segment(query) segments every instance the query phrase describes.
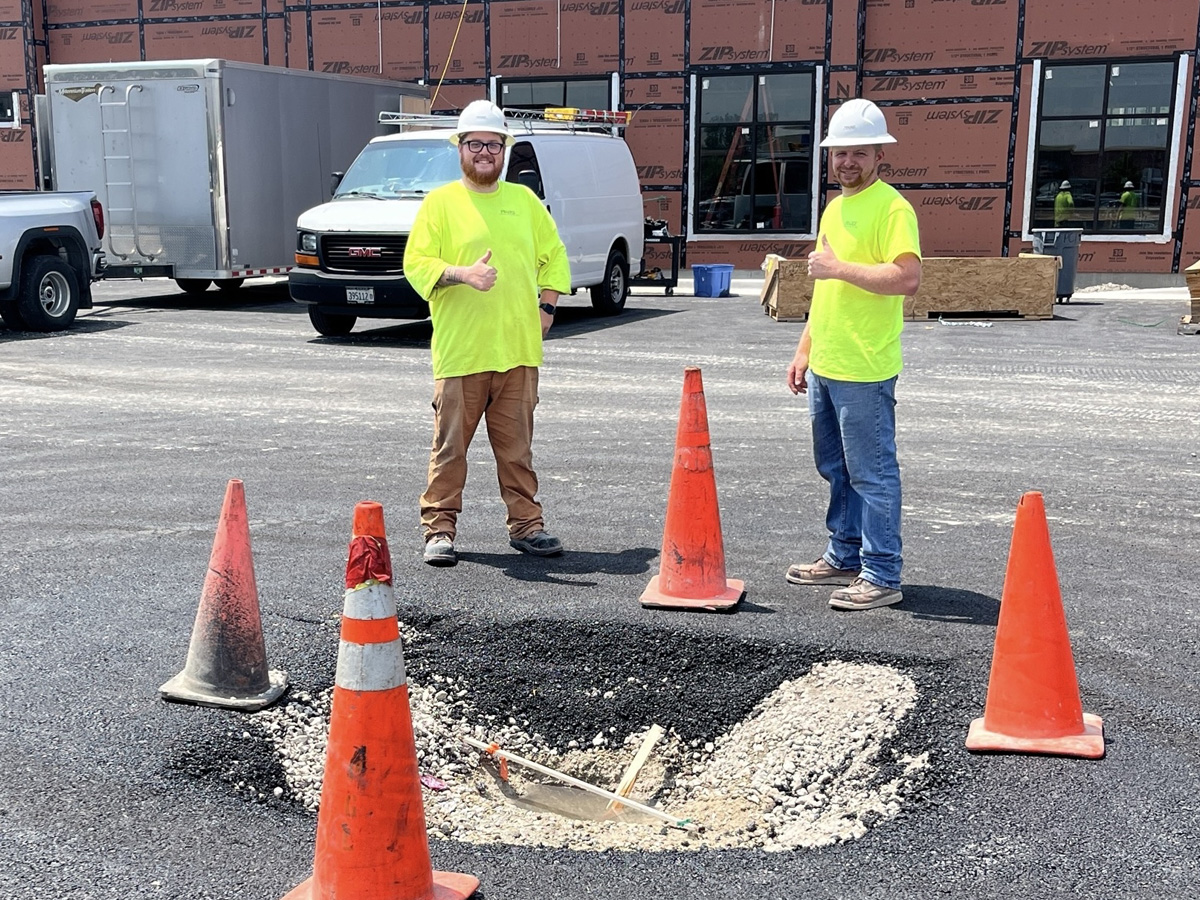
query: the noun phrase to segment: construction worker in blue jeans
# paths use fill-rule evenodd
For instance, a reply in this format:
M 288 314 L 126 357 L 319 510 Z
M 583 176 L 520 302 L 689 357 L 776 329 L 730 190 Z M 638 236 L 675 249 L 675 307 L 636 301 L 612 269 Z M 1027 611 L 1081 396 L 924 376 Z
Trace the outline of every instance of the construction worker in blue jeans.
M 841 586 L 830 595 L 829 605 L 835 609 L 865 610 L 901 602 L 901 486 L 895 439 L 895 385 L 902 365 L 900 341 L 904 296 L 915 293 L 920 284 L 921 260 L 917 220 L 911 204 L 889 185 L 879 180 L 878 167 L 884 156 L 883 145 L 894 143 L 881 110 L 868 100 L 856 99 L 845 102 L 831 117 L 828 136 L 820 145 L 828 150 L 829 169 L 842 190 L 821 215 L 817 246 L 808 258 L 808 272 L 815 282 L 809 316 L 785 379 L 791 393 L 808 395 L 816 469 L 829 484 L 830 498 L 825 521 L 830 536 L 824 554 L 814 562 L 790 566 L 785 576 L 790 583 Z

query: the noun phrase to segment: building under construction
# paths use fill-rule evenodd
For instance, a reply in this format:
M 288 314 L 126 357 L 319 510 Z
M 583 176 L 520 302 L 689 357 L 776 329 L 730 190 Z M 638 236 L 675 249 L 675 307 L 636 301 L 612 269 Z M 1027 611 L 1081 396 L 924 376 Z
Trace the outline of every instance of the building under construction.
M 626 135 L 638 164 L 647 213 L 684 237 L 687 262 L 757 267 L 768 251 L 796 257 L 809 251 L 819 211 L 833 187 L 817 147 L 834 105 L 852 96 L 866 96 L 882 106 L 899 143 L 888 148 L 882 175 L 902 190 L 917 209 L 926 256 L 1003 256 L 1028 248 L 1033 230 L 1056 227 L 1082 228 L 1079 272 L 1174 274 L 1200 258 L 1200 178 L 1193 172 L 1200 7 L 1194 0 L 1087 0 L 484 0 L 478 3 L 419 0 L 357 3 L 278 0 L 0 0 L 0 87 L 17 107 L 19 127 L 0 131 L 0 183 L 23 189 L 38 183 L 29 112 L 44 64 L 209 57 L 427 83 L 437 110 L 455 110 L 484 95 L 507 107 L 621 108 L 633 113 Z

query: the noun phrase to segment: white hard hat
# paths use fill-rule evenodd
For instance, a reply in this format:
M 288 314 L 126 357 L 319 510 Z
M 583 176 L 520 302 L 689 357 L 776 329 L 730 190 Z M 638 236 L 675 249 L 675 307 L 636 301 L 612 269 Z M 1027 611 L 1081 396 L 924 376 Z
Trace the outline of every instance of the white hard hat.
M 470 102 L 462 111 L 459 117 L 455 133 L 450 136 L 450 141 L 457 146 L 461 135 L 473 132 L 488 132 L 502 136 L 506 145 L 510 146 L 515 142 L 512 134 L 508 131 L 503 111 L 491 101 L 482 99 Z
M 1132 181 L 1126 181 L 1124 185 L 1124 188 L 1129 189 L 1131 189 L 1135 187 L 1135 186 Z
M 1071 185 L 1069 181 L 1065 180 L 1060 184 L 1060 190 L 1066 190 L 1071 188 Z
M 845 102 L 833 114 L 830 119 L 828 134 L 820 143 L 820 147 L 839 147 L 896 143 L 896 139 L 888 133 L 887 126 L 883 113 L 877 105 L 866 99 L 857 98 Z

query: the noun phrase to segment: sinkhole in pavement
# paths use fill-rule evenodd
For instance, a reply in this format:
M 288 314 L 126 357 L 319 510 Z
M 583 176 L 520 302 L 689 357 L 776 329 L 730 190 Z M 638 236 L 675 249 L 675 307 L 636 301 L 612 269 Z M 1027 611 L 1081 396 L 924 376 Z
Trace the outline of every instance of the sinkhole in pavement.
M 924 782 L 930 752 L 922 729 L 911 723 L 922 697 L 905 663 L 734 639 L 726 635 L 679 632 L 620 624 L 582 624 L 543 620 L 478 626 L 449 617 L 405 616 L 402 626 L 412 714 L 429 834 L 463 841 L 588 849 L 666 850 L 734 847 L 782 850 L 853 840 L 899 813 Z M 332 687 L 297 687 L 277 706 L 247 718 L 276 753 L 286 781 L 281 793 L 313 811 L 318 807 Z M 630 798 L 684 824 L 680 828 L 628 806 L 614 814 L 608 800 L 559 783 L 511 761 L 503 778 L 498 761 L 462 742 L 469 737 L 609 791 L 615 791 L 653 724 L 665 730 L 639 771 Z

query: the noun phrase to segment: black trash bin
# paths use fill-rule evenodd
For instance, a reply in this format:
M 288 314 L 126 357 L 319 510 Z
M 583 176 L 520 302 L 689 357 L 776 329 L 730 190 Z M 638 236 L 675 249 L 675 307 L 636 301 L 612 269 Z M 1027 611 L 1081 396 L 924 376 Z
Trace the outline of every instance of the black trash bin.
M 1033 248 L 1035 253 L 1060 257 L 1061 262 L 1056 287 L 1056 302 L 1068 302 L 1074 293 L 1080 241 L 1084 229 L 1072 228 L 1038 230 L 1033 232 Z

